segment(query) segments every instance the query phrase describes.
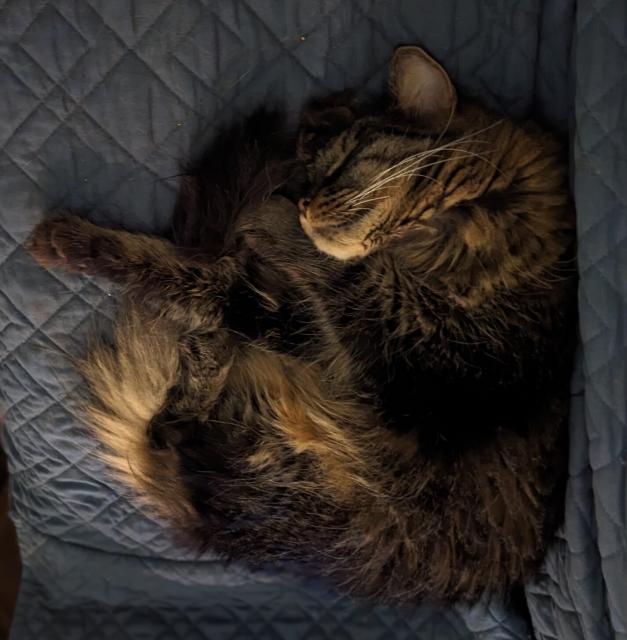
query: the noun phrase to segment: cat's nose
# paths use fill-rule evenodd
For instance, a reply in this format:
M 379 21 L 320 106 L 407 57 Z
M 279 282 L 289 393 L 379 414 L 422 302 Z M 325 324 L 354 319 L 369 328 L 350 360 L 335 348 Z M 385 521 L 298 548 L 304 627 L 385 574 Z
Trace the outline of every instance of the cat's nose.
M 304 213 L 309 207 L 311 203 L 311 199 L 307 198 L 300 198 L 298 201 L 297 205 L 300 211 Z

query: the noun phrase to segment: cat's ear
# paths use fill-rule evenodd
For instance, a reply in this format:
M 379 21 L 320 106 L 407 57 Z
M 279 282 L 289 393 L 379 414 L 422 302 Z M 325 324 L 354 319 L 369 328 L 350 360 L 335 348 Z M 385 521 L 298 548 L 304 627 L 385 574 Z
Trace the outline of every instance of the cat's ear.
M 309 102 L 303 110 L 299 130 L 297 151 L 299 158 L 307 160 L 315 154 L 316 150 L 325 145 L 330 139 L 352 125 L 356 117 L 356 110 L 354 94 L 350 91 L 344 91 L 321 99 L 315 99 Z
M 449 76 L 443 68 L 421 48 L 416 46 L 401 46 L 396 49 L 389 66 L 389 87 L 398 108 L 407 115 L 419 118 L 429 125 L 436 126 L 445 126 L 454 113 L 457 102 L 457 95 Z

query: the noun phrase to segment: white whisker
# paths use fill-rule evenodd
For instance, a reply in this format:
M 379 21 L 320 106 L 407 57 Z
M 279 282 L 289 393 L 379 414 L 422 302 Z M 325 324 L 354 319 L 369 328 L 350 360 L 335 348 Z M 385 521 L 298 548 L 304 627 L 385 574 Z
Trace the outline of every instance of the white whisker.
M 355 197 L 348 201 L 348 203 L 358 205 L 364 203 L 362 196 L 368 196 L 369 194 L 382 188 L 390 182 L 398 180 L 407 177 L 419 175 L 416 171 L 420 170 L 449 162 L 451 157 L 424 164 L 419 164 L 416 166 L 410 166 L 403 169 L 370 187 Z M 475 157 L 479 155 L 462 149 L 462 155 L 457 158 L 471 157 Z
M 497 171 L 501 172 L 497 166 L 482 154 L 472 151 L 460 145 L 470 143 L 475 144 L 489 144 L 489 142 L 475 139 L 480 134 L 501 124 L 505 120 L 499 120 L 481 129 L 472 132 L 442 145 L 437 145 L 448 129 L 450 119 L 443 131 L 436 140 L 435 147 L 410 155 L 378 173 L 368 187 L 355 195 L 345 203 L 349 208 L 363 204 L 368 201 L 366 197 L 395 181 L 412 175 L 426 177 L 415 172 L 450 160 L 455 156 L 449 156 L 431 163 L 423 164 L 427 160 L 435 158 L 441 158 L 444 153 L 448 152 L 452 154 L 459 151 L 462 155 L 457 155 L 457 159 L 468 157 L 477 157 L 488 164 Z
M 420 177 L 431 181 L 440 185 L 444 184 L 441 181 L 434 178 L 425 174 L 417 173 L 413 175 L 417 176 L 415 177 Z
M 361 204 L 362 204 L 374 202 L 380 200 L 386 199 L 389 196 L 383 195 L 382 196 L 378 196 L 370 198 L 361 199 L 356 203 Z

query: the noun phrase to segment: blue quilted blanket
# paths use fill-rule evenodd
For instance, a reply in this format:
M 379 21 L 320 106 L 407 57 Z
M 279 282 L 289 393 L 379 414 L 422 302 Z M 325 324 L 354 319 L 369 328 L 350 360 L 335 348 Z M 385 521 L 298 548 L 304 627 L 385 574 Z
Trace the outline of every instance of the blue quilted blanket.
M 350 85 L 379 89 L 390 50 L 399 43 L 422 43 L 449 70 L 461 89 L 512 115 L 532 115 L 570 134 L 573 190 L 578 212 L 581 331 L 580 365 L 574 380 L 570 470 L 565 523 L 536 582 L 526 588 L 534 633 L 539 639 L 627 639 L 626 473 L 627 386 L 627 3 L 615 0 L 295 0 L 0 0 L 0 391 L 6 416 L 5 442 L 12 472 L 13 516 L 19 528 L 24 574 L 13 639 L 188 638 L 318 638 L 523 639 L 533 629 L 497 601 L 465 609 L 371 607 L 339 596 L 321 584 L 285 573 L 251 573 L 240 567 L 225 567 L 212 556 L 194 557 L 179 550 L 163 527 L 136 507 L 123 488 L 113 482 L 94 454 L 96 447 L 81 425 L 71 397 L 78 380 L 64 355 L 79 352 L 96 319 L 109 315 L 111 303 L 106 283 L 39 269 L 20 246 L 47 208 L 66 205 L 132 229 L 157 231 L 166 229 L 175 197 L 177 165 L 193 148 L 198 135 L 264 102 L 284 102 L 295 112 L 306 96 Z

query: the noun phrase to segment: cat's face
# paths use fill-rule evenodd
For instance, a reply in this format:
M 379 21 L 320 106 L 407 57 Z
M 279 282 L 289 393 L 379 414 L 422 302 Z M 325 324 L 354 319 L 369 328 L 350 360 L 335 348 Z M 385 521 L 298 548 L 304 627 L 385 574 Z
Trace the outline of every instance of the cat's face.
M 433 169 L 445 160 L 449 149 L 437 150 L 443 146 L 453 147 L 451 136 L 440 136 L 454 115 L 456 103 L 455 91 L 448 77 L 442 68 L 417 47 L 399 47 L 390 63 L 390 86 L 393 108 L 371 115 L 359 114 L 353 102 L 344 95 L 312 108 L 306 113 L 301 131 L 301 153 L 308 162 L 310 195 L 300 201 L 302 227 L 319 249 L 340 259 L 348 259 L 366 255 L 395 237 L 413 230 L 429 232 L 412 201 L 432 178 Z
M 395 51 L 390 67 L 391 108 L 363 107 L 342 96 L 313 104 L 304 112 L 298 148 L 308 167 L 310 191 L 299 203 L 301 226 L 319 250 L 340 260 L 359 259 L 384 249 L 392 251 L 413 272 L 465 306 L 477 305 L 494 293 L 526 283 L 547 285 L 553 279 L 563 276 L 558 263 L 573 244 L 574 217 L 568 191 L 565 155 L 558 141 L 532 123 L 500 119 L 481 106 L 466 102 L 458 106 L 455 91 L 445 71 L 418 47 L 404 46 Z

